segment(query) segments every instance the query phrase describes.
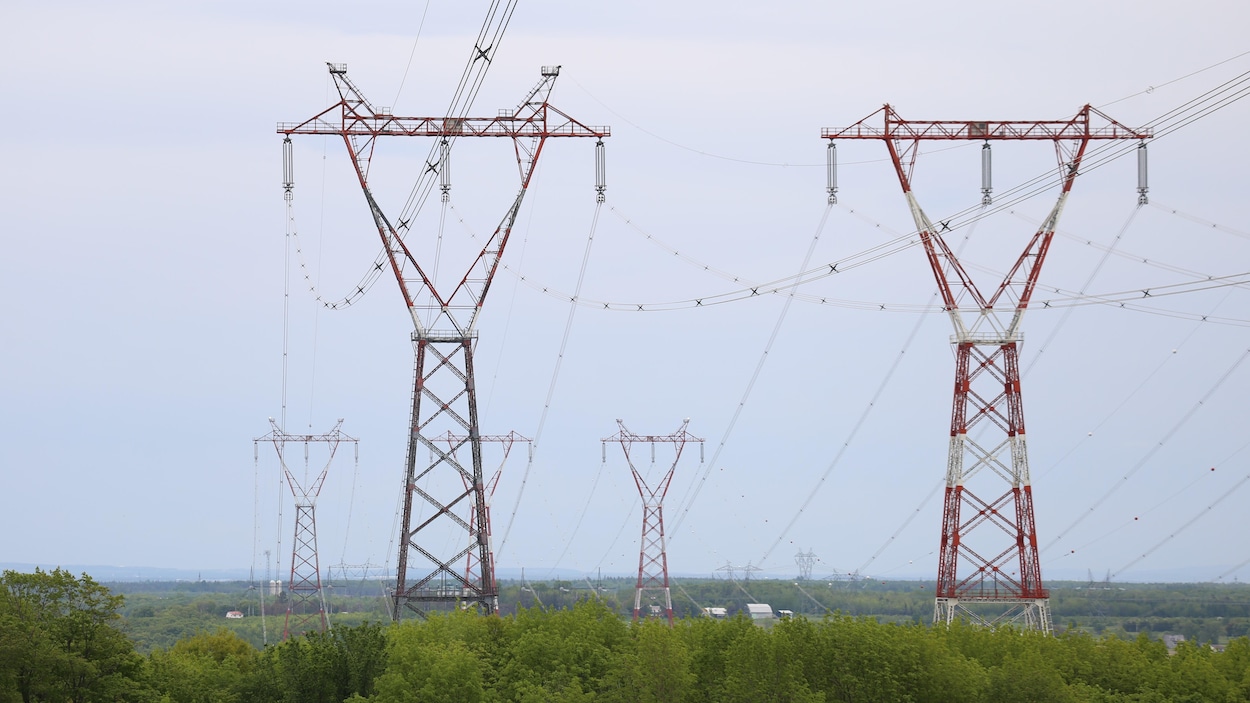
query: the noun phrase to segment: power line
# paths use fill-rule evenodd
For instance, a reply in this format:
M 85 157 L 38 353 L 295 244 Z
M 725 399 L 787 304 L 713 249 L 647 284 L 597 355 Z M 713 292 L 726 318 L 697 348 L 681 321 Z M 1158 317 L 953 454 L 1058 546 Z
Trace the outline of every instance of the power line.
M 1133 210 L 1113 239 L 1111 245 L 1105 249 L 1102 257 L 1090 272 L 1085 281 L 1078 290 L 1079 295 L 1086 294 L 1088 287 L 1102 270 L 1110 256 L 1123 237 L 1125 233 L 1141 211 L 1141 205 L 1137 205 Z M 1022 372 L 1022 378 L 1028 376 L 1069 319 L 1076 307 L 1066 307 L 1057 324 L 1053 326 L 1048 335 L 1034 354 L 1031 360 Z
M 420 38 L 428 12 L 430 1 L 426 0 L 417 31 L 401 80 L 397 89 L 395 98 L 392 102 L 393 105 L 397 105 L 410 70 Z
M 1176 78 L 1149 87 L 1143 90 L 1103 104 L 1099 106 L 1100 109 L 1138 96 L 1152 93 L 1160 88 L 1182 81 L 1243 57 L 1250 55 L 1250 51 L 1247 51 Z
M 761 373 L 786 317 L 793 299 L 786 297 L 769 337 L 727 426 L 706 468 L 693 487 L 689 496 L 679 508 L 678 517 L 674 524 L 670 541 L 676 537 L 686 517 L 719 459 L 720 455 L 733 432 L 744 408 Z M 826 206 L 799 270 L 807 270 L 833 206 Z
M 1041 551 L 1046 552 L 1062 541 L 1065 536 L 1078 526 L 1122 487 L 1135 474 L 1152 459 L 1155 454 L 1188 422 L 1225 383 L 1250 354 L 1250 349 L 1246 349 L 1189 410 L 1152 446 L 1150 450 L 1086 510 L 1062 530 Z
M 570 337 L 577 308 L 575 302 L 584 282 L 587 269 L 602 206 L 601 202 L 596 204 L 582 259 L 574 292 L 566 320 L 556 360 L 533 441 L 534 452 L 537 453 L 546 423 Z M 506 545 L 529 478 L 531 466 L 527 465 L 498 550 L 501 556 Z M 586 513 L 584 506 L 582 515 L 574 529 L 574 535 Z M 584 505 L 589 505 L 589 497 Z M 564 551 L 567 553 L 568 542 Z

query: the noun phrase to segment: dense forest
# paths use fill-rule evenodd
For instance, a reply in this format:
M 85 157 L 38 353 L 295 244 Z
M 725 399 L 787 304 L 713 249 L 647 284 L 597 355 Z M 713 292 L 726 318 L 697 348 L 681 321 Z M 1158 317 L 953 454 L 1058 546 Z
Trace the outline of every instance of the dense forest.
M 391 625 L 356 611 L 360 624 L 347 623 L 336 613 L 333 629 L 259 647 L 225 626 L 180 633 L 171 642 L 145 646 L 134 637 L 132 622 L 167 619 L 173 629 L 184 599 L 159 592 L 119 594 L 85 576 L 58 570 L 28 574 L 6 571 L 0 578 L 0 701 L 286 702 L 663 701 L 1124 701 L 1250 701 L 1250 639 L 1238 635 L 1215 647 L 1189 639 L 1170 649 L 1143 630 L 1131 638 L 1064 627 L 1054 636 L 1003 629 L 928 626 L 909 616 L 886 622 L 866 614 L 800 614 L 761 623 L 744 618 L 682 617 L 670 628 L 662 621 L 628 622 L 604 586 L 575 593 L 569 586 L 519 591 L 510 612 L 492 618 L 465 610 Z M 189 583 L 186 595 L 205 604 L 211 585 Z M 224 621 L 219 610 L 213 624 L 252 625 L 257 617 Z M 1201 608 L 1218 607 L 1218 595 L 1205 594 Z M 552 601 L 530 605 L 520 596 L 543 597 Z M 246 591 L 236 604 L 212 604 L 247 608 Z M 751 596 L 761 596 L 761 583 L 751 582 Z M 272 626 L 280 633 L 281 618 L 271 616 Z M 164 598 L 177 603 L 158 608 Z
M 1105 582 L 1051 583 L 1051 607 L 1057 629 L 1079 629 L 1095 635 L 1114 635 L 1130 641 L 1143 631 L 1156 640 L 1165 634 L 1182 635 L 1191 642 L 1219 644 L 1250 634 L 1250 584 L 1112 584 Z M 788 610 L 800 617 L 819 619 L 826 614 L 869 616 L 883 623 L 928 624 L 933 618 L 932 583 L 913 581 L 846 580 L 818 581 L 681 579 L 673 589 L 674 609 L 679 618 L 700 617 L 704 607 L 724 607 L 730 614 L 745 611 L 747 603 L 768 603 L 775 611 Z M 260 591 L 241 581 L 185 581 L 181 582 L 121 582 L 106 584 L 115 593 L 125 595 L 125 627 L 141 653 L 172 646 L 177 640 L 201 630 L 213 631 L 224 625 L 258 648 L 281 639 L 286 604 L 284 596 L 266 598 L 267 623 L 260 616 Z M 597 598 L 623 617 L 632 615 L 633 581 L 622 577 L 591 581 L 500 581 L 500 607 L 502 615 L 514 615 L 521 608 L 566 609 L 582 599 Z M 327 608 L 333 626 L 391 621 L 384 595 L 388 583 L 336 580 L 325 584 Z M 226 612 L 234 610 L 246 615 L 244 619 L 223 620 Z

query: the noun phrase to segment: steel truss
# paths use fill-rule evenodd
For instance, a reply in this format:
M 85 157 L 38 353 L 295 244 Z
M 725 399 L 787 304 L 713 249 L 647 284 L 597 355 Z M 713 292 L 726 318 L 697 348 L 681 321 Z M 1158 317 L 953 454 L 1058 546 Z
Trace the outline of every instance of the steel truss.
M 293 538 L 291 565 L 287 591 L 287 609 L 283 635 L 283 639 L 313 631 L 324 632 L 328 626 L 319 568 L 316 528 L 315 503 L 340 443 L 350 442 L 358 449 L 358 440 L 341 432 L 342 419 L 328 432 L 321 434 L 287 434 L 270 418 L 271 432 L 254 440 L 254 445 L 268 441 L 274 446 L 286 481 L 294 497 L 296 514 Z M 286 457 L 286 445 L 290 443 L 303 444 L 305 465 L 309 460 L 309 444 L 325 444 L 329 454 L 324 467 L 304 486 L 291 470 Z M 309 478 L 306 466 L 305 481 Z
M 642 604 L 645 596 L 651 601 L 663 598 L 663 606 L 650 602 L 648 617 L 663 616 L 671 627 L 673 620 L 673 613 L 667 559 L 663 515 L 663 501 L 686 443 L 699 443 L 702 462 L 703 439 L 695 437 L 687 432 L 689 419 L 684 420 L 678 430 L 671 434 L 662 436 L 633 434 L 618 418 L 619 433 L 602 439 L 605 463 L 607 442 L 615 442 L 620 444 L 643 502 L 643 515 L 638 576 L 636 584 L 633 612 L 633 621 L 643 617 Z M 655 444 L 668 443 L 674 446 L 675 454 L 672 464 L 654 485 L 649 485 L 634 463 L 632 449 L 635 443 L 645 443 L 651 446 L 651 462 L 655 463 Z
M 1072 119 L 1047 121 L 905 121 L 889 105 L 848 128 L 822 130 L 822 137 L 830 140 L 830 194 L 836 192 L 836 139 L 876 139 L 885 142 L 953 328 L 956 364 L 934 615 L 934 621 L 948 623 L 960 616 L 984 625 L 1011 624 L 1050 633 L 1052 627 L 1048 596 L 1041 574 L 1021 396 L 1018 354 L 1020 326 L 1064 206 L 1091 140 L 1148 139 L 1151 131 L 1127 128 L 1086 104 Z M 997 140 L 1041 140 L 1053 142 L 1059 163 L 1059 192 L 1057 202 L 992 295 L 984 296 L 918 203 L 910 184 L 920 142 L 926 140 L 983 140 L 982 204 L 990 204 L 989 142 Z M 871 121 L 879 112 L 884 118 L 882 127 Z M 976 427 L 978 440 L 968 434 Z M 1095 127 L 1093 118 L 1106 122 Z
M 511 113 L 485 118 L 451 115 L 444 117 L 397 117 L 385 108 L 375 108 L 351 82 L 344 64 L 327 64 L 341 100 L 301 123 L 280 123 L 276 131 L 287 136 L 298 134 L 339 135 L 345 144 L 384 249 L 385 260 L 394 275 L 414 325 L 414 380 L 411 398 L 411 417 L 403 490 L 402 520 L 392 615 L 397 621 L 406 610 L 423 617 L 430 611 L 475 606 L 488 613 L 497 611 L 498 599 L 488 524 L 474 516 L 487 515 L 487 496 L 483 473 L 473 356 L 477 338 L 476 323 L 547 139 L 558 137 L 596 137 L 597 164 L 602 162 L 602 138 L 609 136 L 609 128 L 585 125 L 547 103 L 560 67 L 543 67 L 540 81 Z M 412 204 L 423 202 L 422 188 L 438 179 L 445 196 L 448 189 L 448 159 L 455 139 L 473 137 L 505 138 L 513 141 L 521 185 L 507 212 L 462 275 L 449 287 L 436 285 L 430 261 L 419 261 L 405 240 L 415 215 Z M 435 137 L 441 140 L 426 164 L 412 198 L 397 219 L 388 218 L 368 182 L 369 167 L 379 136 Z M 435 444 L 445 434 L 459 437 L 452 447 Z M 418 465 L 422 447 L 433 457 L 428 464 Z M 457 567 L 467 560 L 475 565 L 472 575 Z M 469 463 L 461 463 L 458 450 L 468 447 Z
M 487 535 L 491 535 L 490 503 L 502 474 L 503 467 L 509 457 L 513 444 L 520 442 L 525 443 L 529 449 L 529 458 L 532 462 L 532 440 L 512 431 L 504 435 L 482 435 L 479 439 L 480 443 L 490 443 L 502 445 L 502 457 L 499 465 L 485 485 L 486 508 L 484 513 L 479 514 L 476 507 L 470 512 L 469 525 L 471 531 L 477 531 L 480 522 Z M 477 552 L 471 549 L 465 557 L 464 574 L 466 581 L 481 577 L 481 566 Z M 447 443 L 450 452 L 454 452 L 456 447 L 465 446 L 467 436 L 459 436 L 449 433 L 439 439 Z M 471 487 L 466 478 L 464 488 L 468 491 Z M 491 559 L 493 564 L 494 557 L 492 552 Z M 494 586 L 497 593 L 497 582 Z

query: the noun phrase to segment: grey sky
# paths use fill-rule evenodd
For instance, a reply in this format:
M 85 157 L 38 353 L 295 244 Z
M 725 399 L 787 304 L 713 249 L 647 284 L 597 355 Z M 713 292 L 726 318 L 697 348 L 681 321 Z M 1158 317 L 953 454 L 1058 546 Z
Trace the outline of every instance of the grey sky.
M 280 411 L 284 229 L 278 121 L 303 120 L 332 102 L 324 61 L 346 62 L 358 87 L 399 114 L 442 114 L 486 4 L 433 2 L 413 51 L 425 3 L 193 3 L 32 3 L 8 6 L 0 46 L 8 71 L 0 136 L 1 280 L 6 322 L 0 353 L 0 531 L 7 535 L 0 561 L 243 568 L 276 543 L 277 480 L 271 451 L 253 462 L 252 441 Z M 703 266 L 760 282 L 795 274 L 825 210 L 822 127 L 848 126 L 888 102 L 913 119 L 1052 119 L 1068 117 L 1088 101 L 1127 125 L 1143 124 L 1250 69 L 1244 3 L 1060 2 L 1044 6 L 802 3 L 520 3 L 473 113 L 489 116 L 522 98 L 545 63 L 564 66 L 550 102 L 588 124 L 607 124 L 608 194 L 585 275 L 584 299 L 636 303 L 688 300 L 738 288 Z M 1098 305 L 1032 311 L 1026 320 L 1024 400 L 1045 575 L 1117 572 L 1122 577 L 1214 578 L 1250 557 L 1244 519 L 1250 459 L 1244 426 L 1250 362 L 1234 367 L 1250 345 L 1248 291 L 1235 286 L 1153 300 L 1153 313 Z M 817 573 L 933 574 L 941 501 L 925 500 L 943 476 L 953 365 L 946 317 L 794 301 L 742 416 L 687 515 L 678 511 L 705 467 L 683 460 L 668 499 L 672 571 L 698 573 L 751 561 L 771 575 L 793 574 L 799 549 L 818 553 Z M 621 418 L 637 433 L 671 433 L 686 416 L 713 456 L 783 306 L 779 295 L 716 306 L 641 313 L 578 309 L 546 427 L 499 566 L 625 572 L 637 568 L 638 497 L 618 450 L 601 463 L 600 442 Z M 1250 146 L 1242 135 L 1250 104 L 1244 100 L 1151 144 L 1151 204 L 1135 214 L 1136 165 L 1122 158 L 1079 178 L 1041 280 L 1044 287 L 1099 294 L 1138 290 L 1250 270 L 1250 240 L 1242 211 Z M 288 431 L 327 431 L 338 417 L 362 445 L 358 474 L 349 456 L 336 460 L 318 506 L 322 563 L 390 563 L 411 375 L 410 323 L 389 277 L 348 310 L 319 312 L 292 269 Z M 538 289 L 574 290 L 594 208 L 592 143 L 568 139 L 549 145 L 481 321 L 478 363 L 483 432 L 534 434 L 555 363 L 569 302 Z M 378 245 L 341 144 L 297 138 L 295 212 L 306 257 L 326 297 L 346 294 L 373 261 Z M 813 258 L 833 262 L 913 229 L 881 143 L 842 142 L 839 196 Z M 459 145 L 447 240 L 492 230 L 514 192 L 515 161 L 502 143 Z M 934 285 L 920 249 L 910 249 L 802 288 L 802 294 L 903 308 L 929 304 Z M 921 155 L 915 193 L 934 218 L 977 203 L 980 176 L 976 144 Z M 1041 196 L 969 229 L 968 258 L 984 286 L 1008 265 L 1051 201 Z M 373 180 L 384 206 L 398 207 L 429 144 L 382 143 Z M 1005 190 L 1054 166 L 1048 144 L 995 146 L 995 189 Z M 507 465 L 495 499 L 495 537 L 509 522 L 525 460 L 520 454 Z M 816 487 L 902 350 L 902 361 L 828 479 Z M 789 533 L 781 533 L 812 490 L 820 491 Z M 438 203 L 430 204 L 419 231 L 438 227 Z M 1192 314 L 1241 320 L 1240 325 L 1193 322 Z M 1121 229 L 1116 251 L 1084 286 Z

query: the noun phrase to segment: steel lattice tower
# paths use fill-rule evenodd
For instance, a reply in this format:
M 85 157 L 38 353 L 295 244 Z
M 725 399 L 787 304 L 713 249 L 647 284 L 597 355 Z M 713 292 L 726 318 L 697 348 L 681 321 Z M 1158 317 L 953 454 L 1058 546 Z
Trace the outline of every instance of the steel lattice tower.
M 560 67 L 543 67 L 540 80 L 515 109 L 495 117 L 397 117 L 386 108 L 375 108 L 348 78 L 345 64 L 328 64 L 340 101 L 301 123 L 279 123 L 277 132 L 288 136 L 284 146 L 289 154 L 291 134 L 334 135 L 343 139 L 384 249 L 377 271 L 390 267 L 415 327 L 412 337 L 415 359 L 393 612 L 396 621 L 406 609 L 423 616 L 430 610 L 475 604 L 489 614 L 498 608 L 490 535 L 485 524 L 472 516 L 487 514 L 487 497 L 483 473 L 474 364 L 477 320 L 548 137 L 596 137 L 596 190 L 603 199 L 603 141 L 610 129 L 581 123 L 547 103 Z M 434 173 L 445 197 L 450 186 L 448 160 L 455 139 L 486 137 L 510 139 L 514 147 L 520 179 L 519 190 L 500 223 L 461 275 L 435 281 L 436 263 L 418 259 L 408 241 L 413 202 L 425 202 L 422 180 L 397 220 L 387 216 L 369 184 L 369 167 L 379 137 L 435 137 L 440 143 L 426 163 L 421 178 Z M 471 553 L 479 571 L 467 579 L 459 566 Z M 460 438 L 449 448 L 435 441 L 448 433 Z M 427 464 L 418 465 L 422 447 L 433 457 Z M 469 465 L 463 464 L 458 457 L 460 448 L 468 449 Z M 486 58 L 489 48 L 477 50 Z
M 663 436 L 634 434 L 618 419 L 619 433 L 602 439 L 605 463 L 607 442 L 615 442 L 620 444 L 643 502 L 643 515 L 639 564 L 632 620 L 637 621 L 640 617 L 644 593 L 649 594 L 652 601 L 662 594 L 664 603 L 662 611 L 670 626 L 674 622 L 667 561 L 663 516 L 663 501 L 685 446 L 689 442 L 699 443 L 702 462 L 703 439 L 695 437 L 686 431 L 690 419 L 685 419 L 675 433 Z M 673 463 L 654 485 L 649 485 L 634 463 L 632 452 L 633 444 L 648 443 L 651 448 L 651 463 L 655 463 L 655 445 L 659 443 L 673 444 L 675 451 Z M 651 605 L 652 615 L 657 614 L 659 606 Z
M 1048 594 L 1042 580 L 1026 444 L 1018 355 L 1022 321 L 1063 209 L 1091 140 L 1148 139 L 1151 131 L 1129 129 L 1086 104 L 1072 119 L 1052 121 L 905 121 L 889 105 L 848 128 L 822 130 L 822 137 L 828 139 L 830 203 L 837 191 L 835 139 L 875 139 L 885 142 L 949 318 L 953 322 L 956 366 L 936 590 L 934 621 L 950 623 L 959 614 L 985 625 L 1010 622 L 1049 633 L 1051 628 Z M 1060 190 L 1057 201 L 997 288 L 988 297 L 983 295 L 920 206 L 911 188 L 911 177 L 921 140 L 982 140 L 982 205 L 990 205 L 990 142 L 1001 140 L 1052 141 L 1058 158 Z M 1090 124 L 1094 115 L 1105 121 L 1104 127 Z M 880 112 L 884 124 L 869 122 Z
M 806 553 L 801 551 L 795 554 L 796 563 L 799 568 L 799 579 L 803 581 L 807 581 L 811 579 L 812 571 L 817 558 L 813 550 L 809 549 Z
M 283 639 L 313 631 L 323 632 L 328 628 L 319 567 L 316 531 L 315 503 L 340 443 L 349 441 L 358 449 L 358 440 L 341 432 L 342 419 L 328 432 L 321 434 L 287 434 L 270 418 L 271 432 L 253 441 L 256 447 L 261 442 L 271 442 L 275 449 L 286 481 L 294 497 L 296 514 L 294 529 L 286 616 L 283 634 Z M 290 443 L 303 444 L 305 466 L 305 486 L 293 473 L 287 461 L 286 446 Z M 325 444 L 328 451 L 326 462 L 319 472 L 310 477 L 307 466 L 311 444 Z

